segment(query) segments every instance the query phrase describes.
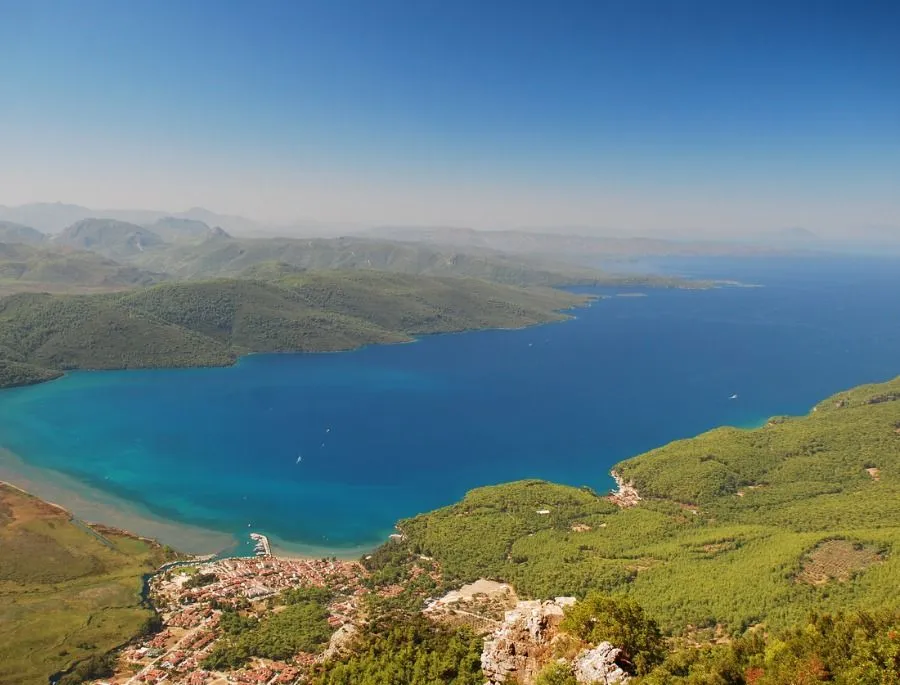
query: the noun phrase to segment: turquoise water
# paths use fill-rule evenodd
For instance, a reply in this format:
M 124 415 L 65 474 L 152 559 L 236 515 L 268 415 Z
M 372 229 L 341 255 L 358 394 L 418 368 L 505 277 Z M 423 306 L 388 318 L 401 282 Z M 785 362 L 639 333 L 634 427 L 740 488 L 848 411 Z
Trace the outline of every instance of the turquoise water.
M 0 443 L 32 465 L 62 472 L 95 488 L 122 498 L 162 518 L 244 536 L 249 526 L 291 544 L 341 548 L 371 545 L 385 538 L 396 519 L 450 503 L 475 486 L 534 476 L 606 490 L 609 468 L 619 460 L 652 447 L 723 424 L 750 426 L 773 414 L 806 412 L 813 403 L 844 387 L 900 374 L 900 268 L 889 260 L 666 263 L 668 270 L 754 281 L 766 287 L 684 291 L 647 291 L 648 297 L 609 297 L 576 312 L 576 320 L 518 331 L 492 331 L 431 337 L 412 344 L 378 347 L 337 354 L 250 356 L 233 368 L 73 373 L 51 384 L 0 392 Z

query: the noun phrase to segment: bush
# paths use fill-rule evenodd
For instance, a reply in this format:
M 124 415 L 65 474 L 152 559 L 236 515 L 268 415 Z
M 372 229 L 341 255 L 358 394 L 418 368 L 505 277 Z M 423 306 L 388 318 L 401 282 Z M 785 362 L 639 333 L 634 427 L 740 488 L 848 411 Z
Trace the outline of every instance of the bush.
M 544 667 L 538 675 L 536 680 L 535 685 L 577 685 L 577 681 L 572 672 L 571 668 L 568 664 L 560 662 L 554 662 Z
M 184 583 L 183 587 L 189 589 L 202 587 L 216 582 L 219 578 L 213 573 L 199 573 L 192 576 Z
M 566 609 L 566 616 L 560 627 L 565 631 L 593 645 L 607 641 L 622 650 L 624 658 L 629 662 L 634 673 L 641 674 L 647 673 L 664 658 L 665 653 L 663 640 L 657 623 L 645 615 L 643 609 L 634 601 L 626 597 L 591 593 L 585 599 Z
M 664 662 L 646 677 L 639 680 L 640 685 L 688 685 L 714 683 L 741 685 L 804 685 L 829 681 L 840 685 L 900 685 L 900 611 L 895 609 L 871 613 L 814 615 L 804 623 L 777 634 L 766 634 L 761 631 L 752 631 L 727 645 L 683 648 L 670 653 Z

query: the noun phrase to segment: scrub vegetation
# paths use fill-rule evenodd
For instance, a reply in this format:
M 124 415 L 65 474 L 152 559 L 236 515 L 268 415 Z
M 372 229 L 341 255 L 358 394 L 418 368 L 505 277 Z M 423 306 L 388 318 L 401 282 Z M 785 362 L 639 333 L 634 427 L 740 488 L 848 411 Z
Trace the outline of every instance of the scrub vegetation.
M 108 664 L 104 659 L 106 652 L 144 631 L 155 630 L 155 613 L 141 603 L 143 576 L 174 556 L 171 551 L 154 543 L 104 527 L 93 528 L 75 520 L 65 511 L 0 482 L 0 683 L 45 683 L 52 673 L 73 669 L 63 682 L 74 683 L 91 674 L 100 674 Z

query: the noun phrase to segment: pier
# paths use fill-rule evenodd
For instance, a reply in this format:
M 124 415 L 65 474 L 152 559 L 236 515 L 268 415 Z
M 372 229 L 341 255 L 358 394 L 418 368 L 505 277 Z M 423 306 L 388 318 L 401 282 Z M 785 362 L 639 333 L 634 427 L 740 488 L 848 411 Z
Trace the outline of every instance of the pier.
M 250 537 L 255 543 L 254 551 L 257 556 L 271 556 L 271 548 L 267 536 L 257 533 L 250 533 Z

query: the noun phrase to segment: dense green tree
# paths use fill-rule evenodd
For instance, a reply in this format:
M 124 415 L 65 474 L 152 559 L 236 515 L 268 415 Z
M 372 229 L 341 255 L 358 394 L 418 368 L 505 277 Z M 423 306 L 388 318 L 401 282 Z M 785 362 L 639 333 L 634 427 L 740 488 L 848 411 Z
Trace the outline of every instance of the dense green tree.
M 305 600 L 288 603 L 281 611 L 268 614 L 260 620 L 252 616 L 246 616 L 234 610 L 224 611 L 221 622 L 224 635 L 203 661 L 204 668 L 218 669 L 239 667 L 252 657 L 260 657 L 282 660 L 289 659 L 301 652 L 317 653 L 328 640 L 332 632 L 327 620 L 329 614 L 323 602 Z
M 632 665 L 633 671 L 640 674 L 649 672 L 652 667 L 663 660 L 665 652 L 663 639 L 657 623 L 646 615 L 643 609 L 633 600 L 627 597 L 591 593 L 585 599 L 566 609 L 561 629 L 593 645 L 606 641 L 622 650 L 624 658 Z
M 213 573 L 198 573 L 193 575 L 184 583 L 183 587 L 189 589 L 202 587 L 216 582 L 219 578 Z
M 774 635 L 755 630 L 725 645 L 681 648 L 670 652 L 665 661 L 644 678 L 638 681 L 640 685 L 661 685 L 665 684 L 808 685 L 826 682 L 842 685 L 897 685 L 900 681 L 900 609 L 848 614 L 819 614 L 796 626 Z
M 526 289 L 471 279 L 441 278 L 383 273 L 331 271 L 269 281 L 239 279 L 163 284 L 124 293 L 85 295 L 59 295 L 23 293 L 0 298 L 0 388 L 49 380 L 70 369 L 218 366 L 232 364 L 239 355 L 254 352 L 349 350 L 367 344 L 401 342 L 422 334 L 494 327 L 518 327 L 565 318 L 559 311 L 585 301 L 581 296 L 550 289 Z
M 57 681 L 59 685 L 76 685 L 93 680 L 110 676 L 114 673 L 115 659 L 112 655 L 95 655 L 81 661 L 68 673 L 64 675 Z
M 399 621 L 395 617 L 371 628 L 356 645 L 351 655 L 330 661 L 320 666 L 310 678 L 310 685 L 483 685 L 484 681 L 480 665 L 481 639 L 467 630 L 449 629 L 436 625 L 421 617 L 412 617 Z

